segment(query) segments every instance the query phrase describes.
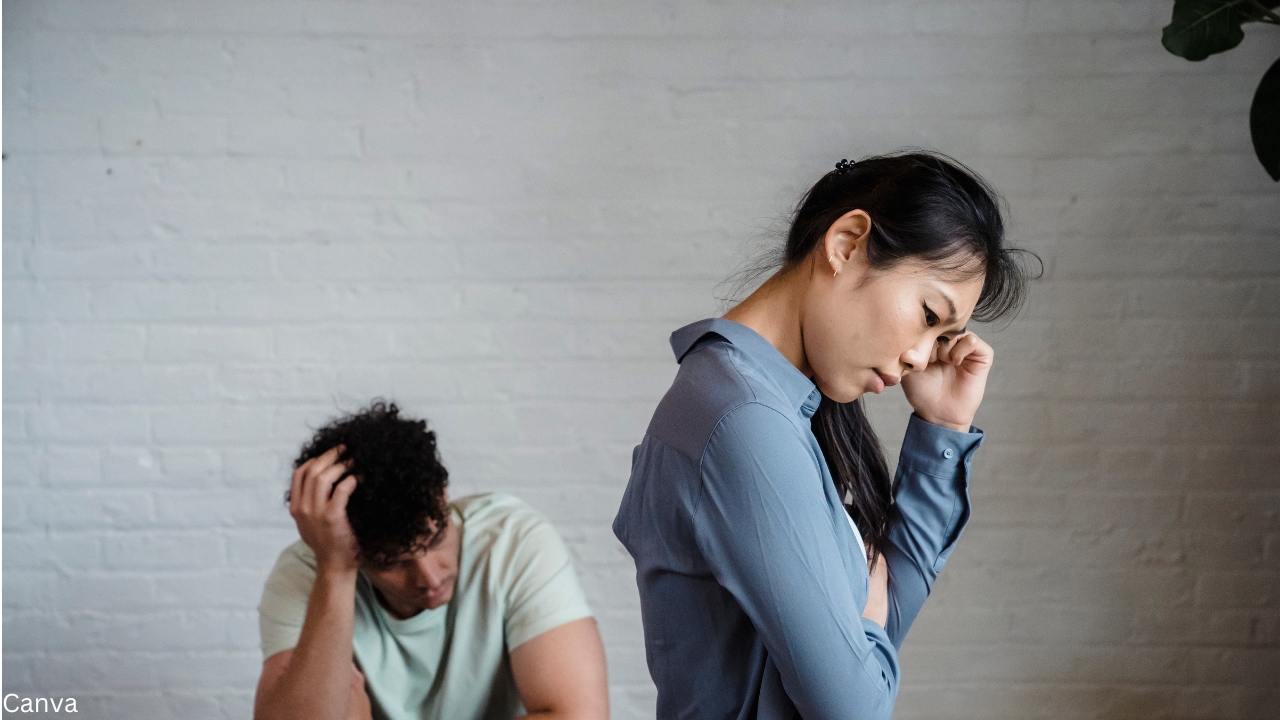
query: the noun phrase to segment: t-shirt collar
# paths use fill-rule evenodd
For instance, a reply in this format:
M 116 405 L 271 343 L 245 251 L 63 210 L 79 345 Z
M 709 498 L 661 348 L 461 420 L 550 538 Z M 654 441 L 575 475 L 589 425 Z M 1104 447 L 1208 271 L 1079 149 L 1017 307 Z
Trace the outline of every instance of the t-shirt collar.
M 795 367 L 776 347 L 750 327 L 724 318 L 710 318 L 689 324 L 673 332 L 670 337 L 670 343 L 678 363 L 709 333 L 722 337 L 759 364 L 780 387 L 795 409 L 806 418 L 812 417 L 822 397 L 815 384 Z

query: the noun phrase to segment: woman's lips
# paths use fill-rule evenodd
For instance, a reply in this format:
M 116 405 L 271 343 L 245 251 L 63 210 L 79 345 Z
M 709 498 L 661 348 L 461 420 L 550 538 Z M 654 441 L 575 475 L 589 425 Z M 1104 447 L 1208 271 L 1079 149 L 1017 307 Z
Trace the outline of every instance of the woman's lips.
M 900 383 L 900 377 L 896 376 L 887 376 L 872 368 L 875 375 L 875 381 L 873 389 L 874 393 L 879 394 L 887 387 L 891 387 Z

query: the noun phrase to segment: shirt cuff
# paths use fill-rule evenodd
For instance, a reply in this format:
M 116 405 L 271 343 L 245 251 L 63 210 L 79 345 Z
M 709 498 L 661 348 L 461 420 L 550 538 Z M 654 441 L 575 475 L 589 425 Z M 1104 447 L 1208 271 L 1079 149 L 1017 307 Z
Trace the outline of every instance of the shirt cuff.
M 971 465 L 973 454 L 984 440 L 983 430 L 971 425 L 967 433 L 930 423 L 913 413 L 910 418 L 900 457 L 900 464 L 905 463 L 918 472 L 942 478 L 954 477 L 961 463 L 967 468 Z

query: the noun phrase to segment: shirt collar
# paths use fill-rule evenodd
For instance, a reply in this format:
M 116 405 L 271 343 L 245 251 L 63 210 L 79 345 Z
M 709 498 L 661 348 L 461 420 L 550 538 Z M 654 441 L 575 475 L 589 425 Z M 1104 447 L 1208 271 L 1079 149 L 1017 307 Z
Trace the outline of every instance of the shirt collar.
M 822 397 L 815 384 L 801 372 L 767 340 L 751 328 L 739 323 L 721 318 L 709 318 L 685 326 L 671 333 L 670 342 L 678 363 L 708 334 L 718 334 L 760 365 L 778 385 L 797 411 L 807 418 L 812 417 Z

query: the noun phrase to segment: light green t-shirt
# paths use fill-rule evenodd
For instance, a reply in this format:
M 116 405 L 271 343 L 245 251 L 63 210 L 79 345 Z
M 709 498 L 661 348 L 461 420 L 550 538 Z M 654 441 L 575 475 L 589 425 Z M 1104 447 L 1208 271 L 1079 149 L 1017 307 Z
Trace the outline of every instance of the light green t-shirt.
M 510 495 L 495 493 L 470 496 L 451 502 L 452 517 L 459 530 L 461 547 L 458 580 L 450 603 L 403 620 L 394 619 L 376 598 L 370 581 L 360 572 L 355 597 L 354 658 L 365 675 L 375 718 L 390 720 L 507 720 L 524 712 L 509 664 L 508 651 L 553 628 L 591 614 L 564 543 L 548 520 L 526 503 Z M 267 581 L 259 608 L 261 643 L 264 658 L 297 646 L 315 573 L 316 556 L 301 539 L 282 552 Z

